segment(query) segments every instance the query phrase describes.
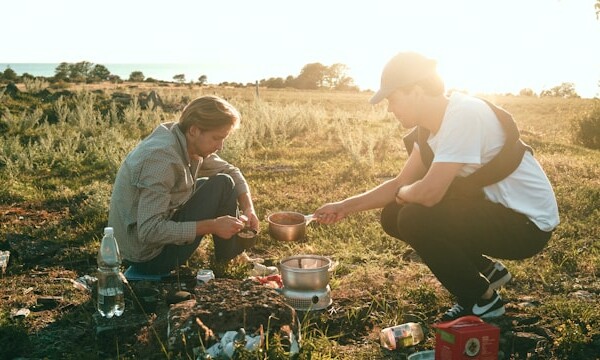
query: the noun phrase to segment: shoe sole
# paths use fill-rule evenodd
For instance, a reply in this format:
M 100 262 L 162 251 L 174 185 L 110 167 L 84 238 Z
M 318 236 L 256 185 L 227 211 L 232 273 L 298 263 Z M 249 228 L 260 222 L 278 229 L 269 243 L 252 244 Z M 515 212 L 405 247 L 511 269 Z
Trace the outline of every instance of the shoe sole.
M 490 319 L 499 317 L 505 314 L 506 311 L 504 306 L 501 307 L 492 311 L 490 311 L 482 315 L 479 315 L 471 314 L 478 317 L 482 319 Z M 442 316 L 440 320 L 441 322 L 445 322 L 455 320 L 461 317 L 462 316 L 450 317 L 446 317 Z
M 502 307 L 486 313 L 480 316 L 478 316 L 482 319 L 486 319 L 498 317 L 504 314 L 505 314 L 505 309 L 503 305 Z
M 496 290 L 507 283 L 512 279 L 512 275 L 509 273 L 507 273 L 501 278 L 492 283 L 491 282 L 489 286 L 492 290 Z

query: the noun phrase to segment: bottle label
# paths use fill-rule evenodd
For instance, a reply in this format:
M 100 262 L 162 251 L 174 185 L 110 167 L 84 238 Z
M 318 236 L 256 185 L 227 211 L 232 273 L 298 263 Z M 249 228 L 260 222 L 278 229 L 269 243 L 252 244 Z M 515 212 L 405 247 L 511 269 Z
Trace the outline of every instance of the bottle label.
M 117 294 L 117 289 L 115 288 L 107 288 L 104 294 L 102 295 L 107 296 L 116 296 Z
M 381 339 L 383 346 L 391 350 L 405 348 L 417 344 L 424 339 L 420 325 L 413 323 L 408 323 L 383 329 Z

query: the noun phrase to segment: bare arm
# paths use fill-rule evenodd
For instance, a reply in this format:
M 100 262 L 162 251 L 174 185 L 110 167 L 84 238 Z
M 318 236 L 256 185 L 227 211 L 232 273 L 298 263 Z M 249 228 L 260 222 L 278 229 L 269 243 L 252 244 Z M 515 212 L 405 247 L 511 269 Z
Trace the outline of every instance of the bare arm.
M 417 203 L 426 206 L 433 206 L 442 200 L 455 177 L 464 164 L 462 163 L 433 163 L 426 175 L 422 179 L 406 185 L 402 185 L 397 191 L 396 198 L 397 202 Z
M 363 193 L 353 196 L 341 201 L 323 205 L 314 212 L 319 222 L 327 224 L 336 222 L 353 213 L 374 209 L 381 208 L 394 200 L 397 191 L 400 186 L 413 183 L 425 175 L 426 169 L 423 164 L 418 149 L 414 149 L 408 159 L 405 165 L 398 176 L 379 185 L 374 188 Z
M 257 215 L 255 211 L 251 195 L 249 191 L 244 193 L 243 193 L 238 196 L 238 201 L 240 208 L 243 213 L 248 219 L 248 223 L 249 227 L 258 232 L 259 230 L 259 220 Z

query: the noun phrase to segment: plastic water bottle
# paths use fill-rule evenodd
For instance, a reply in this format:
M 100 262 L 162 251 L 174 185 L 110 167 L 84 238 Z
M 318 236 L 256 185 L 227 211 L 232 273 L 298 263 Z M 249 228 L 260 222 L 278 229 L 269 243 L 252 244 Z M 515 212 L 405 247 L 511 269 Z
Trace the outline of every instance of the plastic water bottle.
M 380 334 L 380 340 L 381 346 L 389 350 L 393 350 L 403 348 L 417 344 L 423 340 L 424 336 L 422 328 L 420 324 L 412 322 L 394 326 L 383 329 Z
M 97 276 L 98 280 L 98 288 L 97 305 L 99 313 L 104 317 L 109 318 L 122 315 L 125 307 L 123 285 L 120 272 L 121 258 L 112 227 L 105 227 L 104 233 L 97 256 L 98 272 Z

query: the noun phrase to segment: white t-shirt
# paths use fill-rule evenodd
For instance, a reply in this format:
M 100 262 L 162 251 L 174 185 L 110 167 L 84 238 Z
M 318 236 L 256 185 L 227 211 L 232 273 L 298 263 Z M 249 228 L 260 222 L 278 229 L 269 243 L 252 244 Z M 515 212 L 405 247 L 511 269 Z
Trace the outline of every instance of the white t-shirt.
M 459 176 L 467 176 L 492 159 L 500 150 L 504 144 L 505 136 L 502 126 L 496 117 L 493 111 L 486 103 L 479 99 L 455 92 L 451 95 L 447 109 L 438 132 L 430 136 L 428 143 L 435 154 L 432 162 L 449 162 L 465 164 L 459 172 Z M 553 230 L 559 223 L 558 207 L 552 187 L 546 175 L 540 165 L 529 151 L 526 151 L 522 161 L 517 169 L 509 176 L 497 183 L 484 187 L 484 193 L 489 200 L 503 205 L 525 215 L 543 231 Z

